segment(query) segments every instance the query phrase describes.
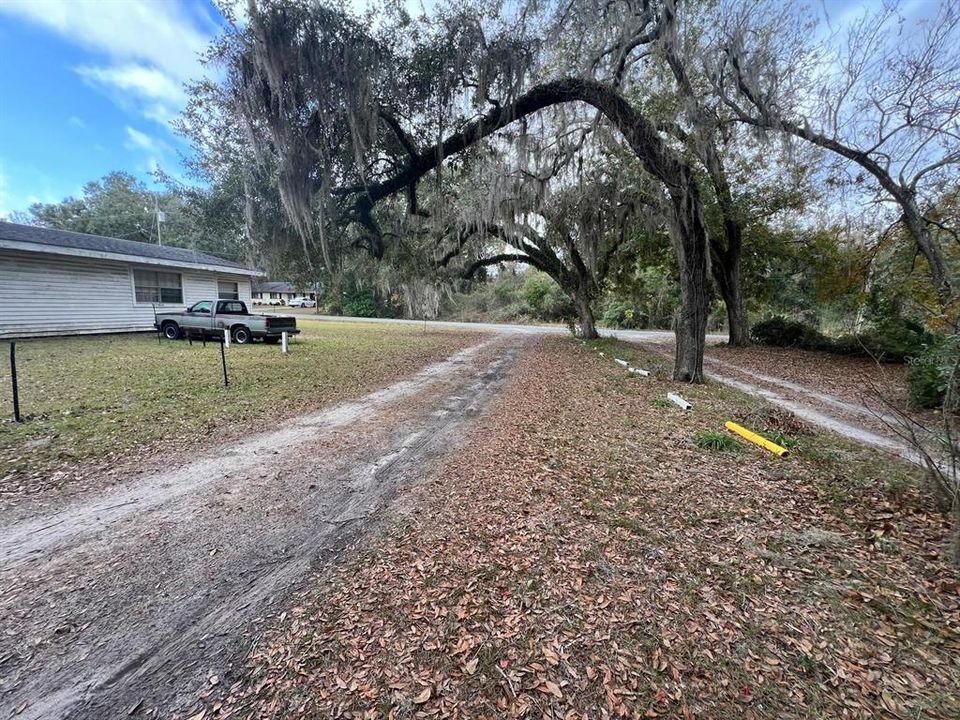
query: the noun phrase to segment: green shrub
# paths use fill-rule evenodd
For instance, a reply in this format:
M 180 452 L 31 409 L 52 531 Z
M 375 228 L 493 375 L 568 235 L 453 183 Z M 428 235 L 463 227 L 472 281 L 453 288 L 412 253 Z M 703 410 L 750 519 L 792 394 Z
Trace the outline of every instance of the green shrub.
M 601 320 L 601 324 L 607 327 L 622 329 L 637 329 L 646 327 L 647 321 L 647 315 L 642 311 L 638 310 L 630 303 L 614 300 L 605 307 Z
M 856 336 L 841 337 L 835 344 L 841 353 L 857 356 L 870 356 L 880 360 L 891 362 L 902 362 L 908 358 L 919 355 L 925 347 L 934 341 L 934 337 L 918 323 L 902 317 L 889 317 L 879 321 L 866 331 Z
M 547 274 L 530 271 L 524 272 L 525 277 L 520 292 L 526 303 L 535 311 L 540 311 L 552 288 L 557 285 Z
M 809 324 L 780 316 L 775 316 L 754 325 L 751 331 L 752 338 L 757 344 L 778 347 L 796 347 L 809 350 L 816 350 L 857 357 L 870 357 L 889 362 L 901 362 L 918 354 L 923 347 L 934 340 L 933 336 L 917 323 L 901 317 L 884 318 L 862 333 L 842 336 L 836 339 L 831 339 Z
M 751 337 L 757 344 L 778 347 L 802 347 L 814 349 L 819 349 L 829 341 L 813 327 L 805 323 L 780 316 L 775 316 L 757 323 L 751 329 Z
M 953 364 L 946 349 L 951 345 L 947 342 L 929 344 L 922 352 L 908 360 L 906 377 L 909 403 L 914 408 L 932 408 L 939 407 L 943 404 L 949 378 Z
M 377 314 L 377 305 L 372 290 L 359 290 L 345 297 L 343 303 L 343 311 L 344 315 L 355 317 L 375 317 Z

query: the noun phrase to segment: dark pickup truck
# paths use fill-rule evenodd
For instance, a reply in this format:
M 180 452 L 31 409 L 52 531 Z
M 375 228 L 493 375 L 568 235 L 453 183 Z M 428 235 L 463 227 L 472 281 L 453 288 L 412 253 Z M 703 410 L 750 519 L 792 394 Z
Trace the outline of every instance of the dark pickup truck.
M 233 342 L 243 345 L 261 337 L 266 343 L 275 343 L 280 340 L 283 332 L 293 335 L 301 332 L 296 326 L 296 319 L 290 316 L 251 314 L 243 301 L 235 300 L 204 300 L 194 304 L 183 312 L 160 312 L 156 314 L 155 326 L 167 339 L 177 339 L 188 333 L 221 335 L 224 328 L 228 328 Z

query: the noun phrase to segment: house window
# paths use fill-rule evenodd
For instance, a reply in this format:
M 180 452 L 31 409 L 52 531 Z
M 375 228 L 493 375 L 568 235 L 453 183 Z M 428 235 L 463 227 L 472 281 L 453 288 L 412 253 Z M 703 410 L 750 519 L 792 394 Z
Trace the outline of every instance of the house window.
M 219 281 L 218 284 L 218 299 L 239 300 L 239 290 L 237 282 Z
M 135 298 L 137 303 L 172 303 L 179 304 L 183 302 L 182 281 L 180 273 L 165 272 L 134 269 L 134 276 Z

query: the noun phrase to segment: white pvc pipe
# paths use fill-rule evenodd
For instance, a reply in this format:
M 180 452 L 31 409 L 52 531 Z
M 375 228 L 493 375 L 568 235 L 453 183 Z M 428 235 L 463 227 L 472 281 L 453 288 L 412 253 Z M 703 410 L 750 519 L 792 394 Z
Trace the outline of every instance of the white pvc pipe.
M 224 338 L 224 342 L 225 348 L 230 348 L 230 331 L 228 327 L 224 327 L 223 330 Z
M 614 358 L 615 362 L 620 365 L 624 367 L 628 367 L 628 361 L 617 358 Z
M 688 410 L 692 409 L 692 405 L 687 401 L 680 396 L 674 393 L 667 393 L 667 399 L 675 403 L 684 410 Z
M 288 332 L 283 330 L 282 335 L 282 352 L 287 355 L 288 352 Z
M 650 375 L 650 372 L 645 370 L 632 367 L 627 367 L 628 371 L 632 373 L 640 375 L 646 377 Z

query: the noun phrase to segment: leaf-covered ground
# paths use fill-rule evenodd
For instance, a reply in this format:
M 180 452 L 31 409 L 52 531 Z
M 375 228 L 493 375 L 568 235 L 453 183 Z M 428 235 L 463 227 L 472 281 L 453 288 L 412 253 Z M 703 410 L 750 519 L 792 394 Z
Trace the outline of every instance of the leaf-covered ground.
M 706 356 L 764 375 L 782 378 L 813 388 L 851 403 L 865 403 L 882 411 L 888 402 L 899 408 L 906 408 L 907 402 L 906 365 L 902 363 L 881 363 L 869 358 L 858 358 L 794 348 L 752 347 L 740 348 L 723 345 L 708 346 Z
M 538 338 L 497 400 L 443 470 L 411 490 L 406 517 L 357 547 L 342 566 L 317 577 L 256 644 L 243 669 L 220 679 L 191 717 L 310 718 L 502 717 L 563 718 L 642 717 L 960 717 L 960 616 L 958 575 L 939 554 L 946 526 L 918 495 L 910 470 L 877 453 L 815 432 L 722 386 L 686 387 L 661 379 L 629 376 L 610 360 L 611 353 L 663 370 L 663 359 L 605 342 L 606 358 L 565 338 Z M 729 417 L 773 433 L 793 451 L 785 461 L 743 443 L 726 452 L 699 448 L 692 440 L 698 433 L 722 430 Z M 687 414 L 664 401 L 667 390 L 681 391 L 695 406 Z
M 278 346 L 259 343 L 232 347 L 227 353 L 229 390 L 223 388 L 219 344 L 162 341 L 148 334 L 26 340 L 17 344 L 20 397 L 25 423 L 13 424 L 9 369 L 3 365 L 0 374 L 0 503 L 14 502 L 23 495 L 68 486 L 73 490 L 101 480 L 105 470 L 155 457 L 167 463 L 179 453 L 210 444 L 219 444 L 320 406 L 361 395 L 478 341 L 480 334 L 417 327 L 300 320 L 301 332 L 285 357 Z

